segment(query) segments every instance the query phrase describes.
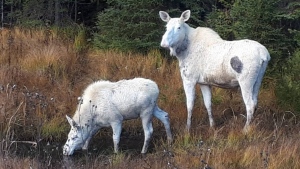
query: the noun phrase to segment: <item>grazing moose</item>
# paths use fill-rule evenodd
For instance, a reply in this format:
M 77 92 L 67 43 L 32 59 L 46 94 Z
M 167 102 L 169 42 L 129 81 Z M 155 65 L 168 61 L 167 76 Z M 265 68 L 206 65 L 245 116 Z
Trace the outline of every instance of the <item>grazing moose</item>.
M 172 137 L 170 127 L 168 114 L 157 106 L 157 99 L 159 94 L 159 90 L 156 83 L 148 79 L 139 78 L 135 78 L 130 80 L 122 80 L 117 82 L 103 81 L 98 81 L 93 83 L 86 88 L 80 100 L 80 102 L 73 118 L 66 116 L 68 121 L 71 125 L 71 129 L 68 135 L 68 139 L 63 148 L 63 155 L 71 155 L 75 152 L 73 151 L 81 148 L 87 150 L 89 142 L 94 134 L 102 127 L 112 127 L 113 133 L 114 150 L 117 154 L 122 127 L 122 121 L 130 119 L 141 118 L 145 137 L 144 144 L 141 153 L 146 153 L 153 131 L 152 122 L 152 117 L 154 116 L 160 120 L 164 125 L 169 143 L 172 142 Z
M 211 103 L 212 94 L 211 93 L 211 86 L 215 86 L 223 88 L 231 88 L 240 86 L 243 99 L 246 107 L 247 115 L 247 120 L 244 128 L 244 132 L 248 132 L 250 128 L 250 122 L 256 107 L 259 90 L 262 80 L 270 58 L 269 53 L 265 47 L 256 41 L 245 39 L 246 40 L 227 41 L 222 39 L 216 32 L 209 28 L 201 27 L 193 28 L 185 23 L 190 17 L 190 10 L 187 10 L 182 13 L 180 18 L 171 18 L 168 13 L 161 11 L 159 13 L 161 19 L 165 22 L 167 22 L 166 31 L 162 37 L 161 46 L 170 50 L 170 55 L 176 56 L 179 62 L 181 77 L 183 81 L 183 86 L 185 91 L 188 116 L 187 117 L 187 131 L 189 131 L 191 124 L 191 119 L 195 96 L 195 85 L 198 83 L 202 92 L 205 106 L 207 110 L 210 124 L 211 127 L 214 126 L 214 121 L 212 116 Z

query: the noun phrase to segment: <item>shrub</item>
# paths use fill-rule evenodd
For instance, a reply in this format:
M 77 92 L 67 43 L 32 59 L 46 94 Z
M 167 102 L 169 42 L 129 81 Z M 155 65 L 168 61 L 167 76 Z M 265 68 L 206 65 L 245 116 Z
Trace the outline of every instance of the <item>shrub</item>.
M 298 50 L 287 62 L 286 67 L 283 68 L 283 73 L 281 78 L 277 83 L 278 85 L 276 90 L 276 94 L 280 104 L 286 108 L 286 109 L 290 109 L 294 110 L 298 112 L 297 114 L 300 115 L 300 106 L 299 102 L 300 94 L 300 82 L 299 84 L 300 78 L 300 68 L 299 70 L 300 64 L 300 50 Z

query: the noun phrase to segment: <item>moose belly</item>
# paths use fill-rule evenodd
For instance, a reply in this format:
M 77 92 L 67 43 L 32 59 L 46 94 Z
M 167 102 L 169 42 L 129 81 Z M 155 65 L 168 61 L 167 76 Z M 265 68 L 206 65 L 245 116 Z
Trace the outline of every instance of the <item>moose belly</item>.
M 207 77 L 202 80 L 204 81 L 199 81 L 200 84 L 203 84 L 215 86 L 222 88 L 234 88 L 239 86 L 239 84 L 237 80 L 237 79 L 231 77 L 227 77 L 227 78 L 223 76 L 224 77 Z

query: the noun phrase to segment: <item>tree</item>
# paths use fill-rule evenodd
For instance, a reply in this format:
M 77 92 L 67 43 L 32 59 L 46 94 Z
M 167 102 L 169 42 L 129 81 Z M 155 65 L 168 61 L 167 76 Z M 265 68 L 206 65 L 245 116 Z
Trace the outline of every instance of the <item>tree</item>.
M 288 49 L 289 40 L 285 38 L 285 34 L 281 31 L 283 30 L 278 26 L 279 21 L 277 16 L 279 15 L 278 4 L 278 0 L 237 0 L 233 5 L 231 11 L 231 15 L 233 19 L 234 24 L 233 25 L 234 34 L 236 38 L 240 39 L 249 38 L 258 41 L 267 47 L 271 54 L 273 62 L 277 61 L 287 53 Z
M 4 22 L 4 0 L 2 0 L 1 3 L 1 28 L 3 28 Z
M 162 34 L 161 23 L 158 17 L 158 11 L 162 5 L 161 1 L 151 0 L 130 0 L 126 1 L 120 0 L 107 0 L 108 8 L 98 14 L 97 27 L 97 31 L 94 35 L 94 39 L 93 43 L 97 48 L 106 49 L 118 49 L 124 51 L 134 51 L 145 52 L 155 47 L 159 47 L 159 40 Z
M 170 15 L 178 17 L 183 10 L 190 9 L 193 14 L 189 22 L 189 24 L 195 27 L 204 24 L 203 20 L 207 12 L 216 1 L 204 0 L 182 0 L 184 1 L 176 0 L 164 0 L 160 1 L 154 0 L 130 0 L 126 1 L 120 0 L 107 0 L 108 7 L 106 9 L 98 14 L 97 27 L 97 31 L 94 35 L 94 44 L 97 48 L 108 49 L 112 48 L 126 51 L 130 50 L 135 51 L 146 52 L 154 48 L 158 48 L 159 46 L 160 39 L 164 31 L 164 23 L 159 19 L 158 12 L 161 10 L 166 10 Z
M 57 25 L 58 26 L 60 22 L 60 14 L 59 16 L 60 12 L 60 1 L 59 0 L 55 0 L 55 21 L 54 19 L 55 23 L 54 21 L 55 25 Z
M 8 13 L 8 17 L 10 18 L 10 22 L 15 25 L 19 25 L 32 27 L 39 26 L 45 26 L 45 23 L 52 25 L 61 26 L 70 25 L 70 23 L 73 23 L 72 18 L 74 16 L 72 12 L 74 11 L 74 4 L 73 0 L 8 0 L 5 2 L 7 6 L 10 6 L 10 10 Z
M 280 65 L 284 64 L 284 59 L 289 58 L 295 49 L 295 39 L 288 30 L 290 26 L 287 24 L 282 25 L 282 23 L 286 23 L 283 18 L 285 12 L 286 5 L 282 5 L 282 1 L 276 0 L 237 0 L 231 3 L 226 3 L 231 0 L 225 1 L 222 0 L 223 3 L 222 8 L 216 8 L 213 12 L 209 14 L 207 23 L 221 34 L 222 37 L 229 40 L 242 39 L 248 38 L 259 42 L 267 47 L 272 57 L 271 62 L 270 68 L 274 68 L 278 70 L 277 66 L 281 67 Z

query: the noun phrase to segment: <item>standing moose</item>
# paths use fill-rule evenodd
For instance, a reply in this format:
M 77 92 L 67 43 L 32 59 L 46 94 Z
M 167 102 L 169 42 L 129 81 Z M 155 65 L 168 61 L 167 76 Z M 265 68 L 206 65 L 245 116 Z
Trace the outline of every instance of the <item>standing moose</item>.
M 246 107 L 247 115 L 247 120 L 244 128 L 244 132 L 248 132 L 250 128 L 250 122 L 256 107 L 259 90 L 262 80 L 270 58 L 268 50 L 262 45 L 256 41 L 245 39 L 246 40 L 227 41 L 222 39 L 216 32 L 209 28 L 201 27 L 193 28 L 185 23 L 190 17 L 190 10 L 187 10 L 182 13 L 180 18 L 171 18 L 167 12 L 161 11 L 159 13 L 161 19 L 165 22 L 167 22 L 166 31 L 162 37 L 161 46 L 170 50 L 170 55 L 176 56 L 179 62 L 181 77 L 183 81 L 183 86 L 185 91 L 188 116 L 187 117 L 187 131 L 189 132 L 191 125 L 191 119 L 195 96 L 195 85 L 198 83 L 202 92 L 205 106 L 207 110 L 210 124 L 211 127 L 214 126 L 214 122 L 212 114 L 211 103 L 212 94 L 211 93 L 211 86 L 215 86 L 223 88 L 232 88 L 240 86 L 243 99 Z

